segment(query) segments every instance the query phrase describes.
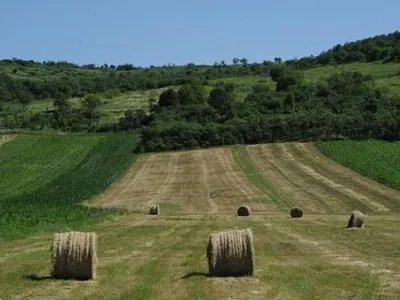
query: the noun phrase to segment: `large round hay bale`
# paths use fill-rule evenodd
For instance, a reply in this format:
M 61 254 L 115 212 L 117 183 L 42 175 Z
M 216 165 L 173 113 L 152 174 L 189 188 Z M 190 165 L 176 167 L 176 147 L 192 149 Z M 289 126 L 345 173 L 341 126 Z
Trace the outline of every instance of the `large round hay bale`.
M 237 213 L 238 216 L 249 216 L 250 214 L 250 208 L 247 206 L 242 206 L 238 208 Z
M 151 206 L 150 209 L 150 215 L 160 215 L 160 209 L 159 205 L 153 205 L 155 206 Z
M 292 209 L 291 208 L 290 215 L 293 218 L 302 218 L 303 216 L 303 212 L 301 208 L 297 207 L 296 207 Z
M 241 230 L 232 230 L 210 234 L 207 250 L 207 254 L 209 269 L 209 275 L 214 276 L 230 276 L 253 275 L 254 271 L 254 264 L 253 257 L 254 253 L 252 232 L 251 229 L 245 229 Z
M 347 228 L 362 228 L 363 226 L 365 215 L 359 211 L 358 210 L 354 210 L 351 214 L 348 223 Z
M 53 243 L 51 248 L 52 254 L 52 278 L 86 280 L 95 279 L 96 275 L 96 269 L 97 257 L 96 248 L 97 240 L 96 233 L 92 232 L 67 232 L 63 233 L 56 233 L 54 236 Z

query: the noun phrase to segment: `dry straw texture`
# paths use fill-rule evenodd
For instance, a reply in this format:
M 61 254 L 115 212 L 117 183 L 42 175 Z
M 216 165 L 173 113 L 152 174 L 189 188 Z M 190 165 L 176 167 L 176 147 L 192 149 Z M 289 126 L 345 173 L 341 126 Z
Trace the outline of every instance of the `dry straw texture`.
M 242 206 L 238 208 L 237 213 L 238 216 L 249 216 L 250 214 L 250 208 L 247 206 Z
M 254 253 L 252 232 L 251 229 L 245 229 L 241 230 L 232 230 L 210 234 L 207 250 L 207 254 L 209 269 L 209 275 L 214 276 L 230 276 L 253 275 L 254 271 L 254 264 L 253 257 Z
M 354 228 L 354 227 L 358 228 L 362 228 L 363 226 L 365 215 L 359 211 L 358 210 L 354 210 L 350 216 L 347 227 L 350 228 Z
M 67 232 L 63 233 L 55 233 L 51 250 L 52 252 L 52 265 L 53 263 L 52 275 L 54 278 L 65 279 L 69 279 L 86 280 L 95 279 L 96 275 L 96 265 L 97 261 L 96 246 L 97 238 L 94 232 Z
M 160 209 L 159 205 L 155 205 L 155 206 L 150 207 L 150 215 L 160 215 Z
M 296 207 L 296 208 L 291 209 L 290 214 L 291 217 L 294 218 L 302 218 L 303 216 L 303 212 L 301 208 Z

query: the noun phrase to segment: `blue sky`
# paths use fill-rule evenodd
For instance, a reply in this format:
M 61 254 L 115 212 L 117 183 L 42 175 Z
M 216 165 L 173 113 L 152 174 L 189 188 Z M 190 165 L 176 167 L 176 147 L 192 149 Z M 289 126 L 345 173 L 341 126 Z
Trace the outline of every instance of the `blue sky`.
M 180 64 L 193 63 L 212 63 L 223 60 L 231 62 L 233 57 L 245 57 L 251 61 L 273 60 L 276 55 L 285 59 L 316 54 L 336 44 L 394 31 L 400 29 L 400 0 L 373 1 L 369 0 L 337 0 L 333 1 L 315 0 L 248 0 L 244 1 L 228 0 L 136 0 L 116 0 L 112 1 L 98 0 L 1 0 L 0 11 L 0 58 L 12 58 L 33 59 L 38 61 L 49 60 L 65 60 L 79 64 L 96 63 L 120 64 L 127 62 L 140 66 L 159 65 L 170 63 Z

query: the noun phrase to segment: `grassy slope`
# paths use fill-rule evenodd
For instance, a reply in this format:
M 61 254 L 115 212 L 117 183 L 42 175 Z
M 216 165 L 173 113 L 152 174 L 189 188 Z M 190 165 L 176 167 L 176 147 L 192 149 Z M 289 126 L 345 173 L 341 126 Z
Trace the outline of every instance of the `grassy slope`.
M 307 81 L 311 82 L 315 82 L 321 79 L 325 79 L 334 74 L 346 71 L 354 72 L 357 71 L 362 73 L 371 75 L 375 81 L 377 86 L 384 88 L 391 94 L 400 95 L 400 75 L 398 75 L 400 68 L 400 64 L 392 63 L 383 64 L 381 63 L 353 63 L 353 64 L 334 66 L 330 66 L 317 68 L 305 71 L 305 76 Z
M 317 146 L 321 152 L 340 163 L 357 171 L 376 180 L 387 184 L 393 187 L 400 189 L 400 162 L 399 158 L 400 152 L 400 142 L 391 143 L 382 141 L 337 141 L 317 143 Z
M 105 216 L 108 212 L 75 205 L 103 191 L 122 172 L 131 164 L 133 157 L 131 150 L 133 143 L 133 139 L 126 135 L 80 135 L 62 136 L 50 135 L 46 136 L 34 135 L 23 135 L 0 147 L 0 201 L 2 208 L 0 212 L 0 238 L 14 238 L 35 233 L 42 230 L 46 231 L 73 226 L 82 226 L 100 217 Z
M 330 66 L 317 68 L 305 71 L 305 77 L 308 82 L 317 82 L 318 80 L 325 79 L 331 75 L 337 73 L 344 71 L 358 71 L 367 74 L 371 74 L 376 82 L 377 86 L 385 88 L 391 94 L 400 95 L 400 76 L 397 75 L 400 68 L 400 64 L 390 63 L 385 64 L 377 63 L 354 63 L 348 65 Z M 126 109 L 147 108 L 149 98 L 157 98 L 164 89 L 153 89 L 155 90 L 128 92 L 112 99 L 103 99 L 104 104 L 101 109 L 102 115 L 101 123 L 113 122 L 119 119 L 123 114 Z M 275 84 L 270 78 L 265 78 L 258 76 L 244 76 L 240 77 L 236 77 L 219 79 L 210 81 L 210 85 L 206 88 L 209 91 L 217 84 L 221 82 L 229 83 L 233 83 L 237 85 L 238 98 L 242 100 L 251 89 L 252 86 L 258 83 L 263 83 L 268 85 L 273 89 Z M 53 109 L 53 100 L 40 100 L 32 103 L 28 108 L 33 112 L 42 111 L 48 109 Z M 6 104 L 4 107 L 14 109 L 21 107 L 17 104 Z M 80 106 L 80 99 L 70 99 L 74 106 Z M 68 72 L 100 72 L 95 70 L 72 70 Z M 48 70 L 42 70 L 42 78 L 49 76 Z
M 152 98 L 158 99 L 158 98 L 162 91 L 162 89 L 153 89 L 153 90 L 130 92 L 124 93 L 111 99 L 106 99 L 101 93 L 99 95 L 103 103 L 100 110 L 102 115 L 101 120 L 102 123 L 113 122 L 117 121 L 124 113 L 128 109 L 132 109 L 147 108 L 148 104 L 148 100 Z M 36 113 L 42 111 L 50 110 L 54 109 L 53 102 L 52 98 L 47 100 L 34 101 L 29 107 L 29 111 Z M 72 98 L 68 101 L 70 101 L 73 107 L 80 107 L 82 99 L 80 98 Z M 16 104 L 6 104 L 5 107 L 14 108 L 19 106 Z

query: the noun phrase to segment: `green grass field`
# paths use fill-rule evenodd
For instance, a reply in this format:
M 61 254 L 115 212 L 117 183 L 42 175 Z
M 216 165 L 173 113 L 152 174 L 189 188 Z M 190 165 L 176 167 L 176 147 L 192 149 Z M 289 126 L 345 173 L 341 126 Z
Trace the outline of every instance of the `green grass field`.
M 344 65 L 332 66 L 328 66 L 311 69 L 305 71 L 305 77 L 311 81 L 327 78 L 332 75 L 336 73 L 345 72 L 360 72 L 367 75 L 367 74 L 372 75 L 373 79 L 393 77 L 397 74 L 399 70 L 400 64 L 392 63 L 355 63 Z
M 317 143 L 317 146 L 322 153 L 344 165 L 378 181 L 385 183 L 400 190 L 400 142 L 388 142 L 371 140 L 369 141 L 337 141 Z
M 110 212 L 108 211 L 88 208 L 77 204 L 89 199 L 102 191 L 122 173 L 132 162 L 134 157 L 131 150 L 135 139 L 127 135 L 53 135 L 22 135 L 7 143 L 0 146 L 0 201 L 2 208 L 0 212 L 0 239 L 15 238 L 43 231 L 50 231 L 59 228 L 67 228 L 86 225 Z

